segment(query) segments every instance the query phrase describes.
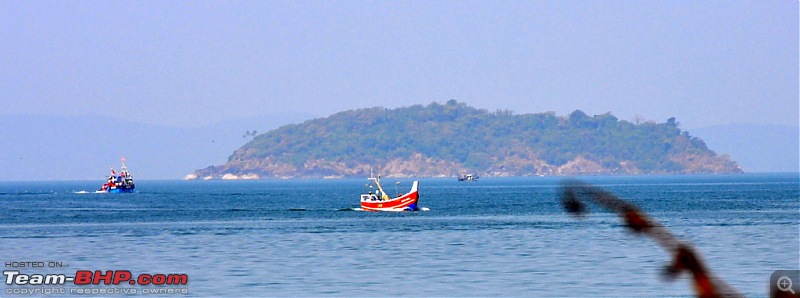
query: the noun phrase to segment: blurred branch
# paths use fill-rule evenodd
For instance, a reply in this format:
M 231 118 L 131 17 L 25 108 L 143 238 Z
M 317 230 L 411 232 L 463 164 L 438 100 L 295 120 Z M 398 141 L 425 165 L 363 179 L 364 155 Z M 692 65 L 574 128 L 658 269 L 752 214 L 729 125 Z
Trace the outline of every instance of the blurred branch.
M 610 211 L 617 213 L 631 231 L 649 237 L 665 250 L 672 255 L 672 261 L 665 269 L 665 275 L 671 278 L 675 278 L 685 271 L 691 273 L 693 280 L 693 285 L 698 297 L 745 297 L 725 282 L 713 276 L 708 268 L 691 245 L 685 243 L 673 235 L 670 231 L 648 216 L 634 205 L 600 188 L 578 181 L 569 181 L 562 187 L 562 202 L 566 210 L 573 215 L 581 216 L 588 212 L 585 202 L 590 200 Z

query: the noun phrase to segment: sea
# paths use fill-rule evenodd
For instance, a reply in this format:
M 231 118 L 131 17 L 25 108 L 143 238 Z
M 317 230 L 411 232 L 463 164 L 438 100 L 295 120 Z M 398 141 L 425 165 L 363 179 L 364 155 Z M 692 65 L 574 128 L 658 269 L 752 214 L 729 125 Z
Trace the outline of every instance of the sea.
M 747 297 L 768 297 L 770 276 L 776 270 L 800 270 L 800 178 L 797 173 L 769 174 L 582 177 L 484 177 L 474 182 L 460 182 L 453 178 L 421 178 L 419 212 L 360 212 L 359 196 L 364 190 L 367 179 L 208 181 L 137 180 L 135 194 L 93 194 L 103 181 L 0 182 L 0 261 L 4 263 L 0 297 L 130 297 L 142 295 L 168 297 L 690 297 L 695 295 L 688 274 L 669 279 L 662 273 L 673 256 L 648 237 L 630 232 L 617 215 L 589 202 L 589 212 L 579 218 L 564 211 L 560 196 L 565 181 L 576 180 L 591 184 L 633 204 L 684 242 L 693 246 L 714 275 Z M 381 179 L 389 194 L 407 192 L 413 179 Z M 61 275 L 75 278 L 75 282 L 44 284 L 34 278 Z M 186 282 L 156 285 L 171 276 L 184 276 Z

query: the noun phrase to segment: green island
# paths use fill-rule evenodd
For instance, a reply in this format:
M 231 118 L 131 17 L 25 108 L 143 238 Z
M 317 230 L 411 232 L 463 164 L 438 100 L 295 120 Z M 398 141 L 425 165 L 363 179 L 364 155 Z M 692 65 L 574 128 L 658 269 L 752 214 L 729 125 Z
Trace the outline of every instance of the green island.
M 380 107 L 343 111 L 327 117 L 284 126 L 258 135 L 235 151 L 225 164 L 206 167 L 188 175 L 185 179 L 268 179 L 366 177 L 373 171 L 388 177 L 454 177 L 465 172 L 484 176 L 541 176 L 742 173 L 741 168 L 726 155 L 720 155 L 709 149 L 701 139 L 681 130 L 675 118 L 669 118 L 665 122 L 621 120 L 609 113 L 591 116 L 577 110 L 565 116 L 558 116 L 553 112 L 519 115 L 507 110 L 488 111 L 451 100 L 443 104 L 435 103 L 390 109 Z

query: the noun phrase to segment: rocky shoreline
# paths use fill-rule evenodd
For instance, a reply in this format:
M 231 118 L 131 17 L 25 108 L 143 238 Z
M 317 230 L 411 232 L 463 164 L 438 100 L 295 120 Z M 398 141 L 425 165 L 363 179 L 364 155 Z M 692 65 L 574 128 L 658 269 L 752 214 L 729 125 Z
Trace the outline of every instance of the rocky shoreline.
M 410 159 L 394 159 L 377 165 L 363 164 L 348 165 L 344 162 L 320 159 L 308 161 L 299 167 L 290 164 L 275 162 L 268 159 L 258 161 L 234 161 L 218 166 L 212 166 L 198 170 L 185 176 L 184 180 L 244 180 L 310 178 L 328 179 L 362 177 L 368 176 L 371 170 L 381 172 L 384 177 L 400 178 L 417 177 L 456 177 L 461 173 L 469 172 L 485 177 L 537 176 L 621 175 L 674 174 L 728 174 L 743 173 L 742 169 L 726 156 L 672 156 L 670 159 L 684 166 L 685 170 L 679 172 L 655 171 L 648 172 L 640 170 L 633 162 L 622 161 L 615 167 L 609 168 L 596 161 L 580 156 L 562 165 L 551 165 L 541 160 L 517 157 L 507 158 L 487 169 L 479 170 L 469 168 L 459 163 L 426 157 L 421 154 L 414 154 Z

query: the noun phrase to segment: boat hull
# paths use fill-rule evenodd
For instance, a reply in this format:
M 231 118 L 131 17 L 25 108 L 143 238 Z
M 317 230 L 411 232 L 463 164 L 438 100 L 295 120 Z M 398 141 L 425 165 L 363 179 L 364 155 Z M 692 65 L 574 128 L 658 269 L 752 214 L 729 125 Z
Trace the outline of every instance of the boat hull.
M 109 189 L 105 192 L 110 193 L 132 193 L 134 192 L 134 188 L 115 188 L 113 189 Z

